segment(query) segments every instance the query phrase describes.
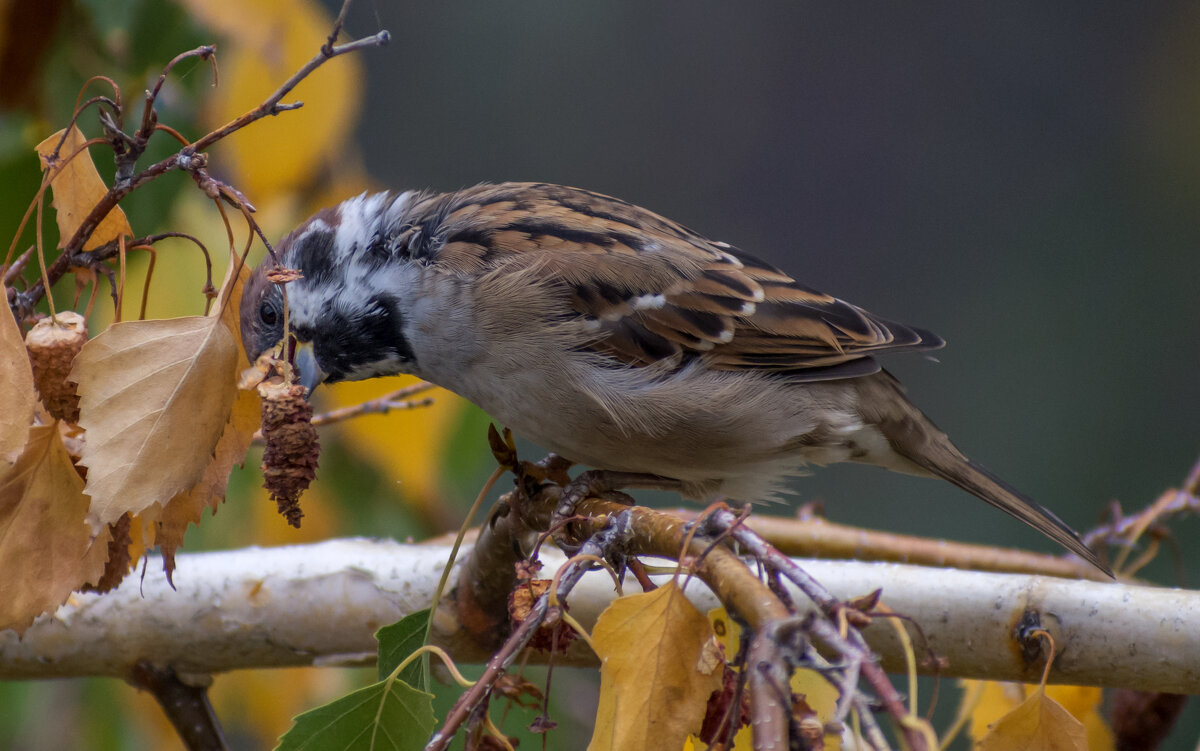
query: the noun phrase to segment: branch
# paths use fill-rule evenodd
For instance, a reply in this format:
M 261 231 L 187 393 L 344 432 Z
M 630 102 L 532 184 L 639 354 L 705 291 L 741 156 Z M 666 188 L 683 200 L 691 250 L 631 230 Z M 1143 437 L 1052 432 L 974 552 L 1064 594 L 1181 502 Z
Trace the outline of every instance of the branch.
M 802 510 L 799 519 L 752 514 L 745 522 L 746 526 L 780 551 L 789 555 L 833 559 L 884 561 L 979 571 L 1044 575 L 1075 579 L 1081 578 L 1104 582 L 1111 581 L 1107 576 L 1079 558 L 1041 554 L 1028 551 L 872 530 L 834 522 Z M 670 513 L 693 521 L 701 515 L 695 508 L 674 508 Z M 1105 527 L 1102 537 L 1115 534 Z
M 188 751 L 230 751 L 207 695 L 208 681 L 201 681 L 198 686 L 181 679 L 171 667 L 159 669 L 145 663 L 139 663 L 133 666 L 131 679 L 138 688 L 150 692 L 158 702 L 176 730 Z
M 119 142 L 135 144 L 134 148 L 126 153 L 127 161 L 119 166 L 118 180 L 84 218 L 59 255 L 46 271 L 51 287 L 78 261 L 84 245 L 104 218 L 133 190 L 171 171 L 180 170 L 188 172 L 204 187 L 216 184 L 205 172 L 207 161 L 205 150 L 229 135 L 260 119 L 298 108 L 302 103 L 282 104 L 282 100 L 305 78 L 330 59 L 365 48 L 386 45 L 390 39 L 389 31 L 383 30 L 371 36 L 338 45 L 332 43 L 340 32 L 342 21 L 349 4 L 346 0 L 328 40 L 313 57 L 258 106 L 136 174 L 132 174 L 133 163 L 157 122 L 153 105 L 162 77 L 153 92 L 148 93 L 141 128 L 134 137 L 126 137 Z M 47 292 L 42 281 L 38 279 L 29 290 L 17 298 L 22 306 L 31 309 Z M 171 61 L 163 72 L 163 77 L 182 57 L 197 56 L 206 59 L 213 57 L 214 48 L 206 46 L 185 53 Z M 230 188 L 232 195 L 222 191 L 220 196 L 237 206 L 242 197 Z
M 446 546 L 404 545 L 392 541 L 336 540 L 310 545 L 180 555 L 175 575 L 178 591 L 172 590 L 161 572 L 148 572 L 141 587 L 134 576 L 108 595 L 78 594 L 52 616 L 44 616 L 19 640 L 12 631 L 0 632 L 0 680 L 100 675 L 126 677 L 140 659 L 184 673 L 214 673 L 238 669 L 309 665 L 368 665 L 375 657 L 374 629 L 428 606 L 448 550 Z M 1200 693 L 1200 596 L 1200 592 L 1120 584 L 934 569 L 896 564 L 802 560 L 801 564 L 840 598 L 848 599 L 882 587 L 884 603 L 920 623 L 931 649 L 949 662 L 941 676 L 1036 681 L 1043 662 L 1023 663 L 1014 627 L 1026 612 L 1035 612 L 1063 649 L 1051 674 L 1051 682 L 1125 687 L 1175 693 Z M 572 594 L 572 615 L 589 628 L 614 596 L 612 581 L 605 571 L 587 574 Z M 864 630 L 868 642 L 890 672 L 904 671 L 904 656 L 891 626 L 878 622 Z M 456 660 L 483 661 L 489 658 L 464 633 L 442 637 Z M 686 591 L 702 611 L 716 606 L 716 599 L 697 582 Z M 557 664 L 595 664 L 585 645 L 555 659 Z M 547 567 L 560 564 L 547 550 Z

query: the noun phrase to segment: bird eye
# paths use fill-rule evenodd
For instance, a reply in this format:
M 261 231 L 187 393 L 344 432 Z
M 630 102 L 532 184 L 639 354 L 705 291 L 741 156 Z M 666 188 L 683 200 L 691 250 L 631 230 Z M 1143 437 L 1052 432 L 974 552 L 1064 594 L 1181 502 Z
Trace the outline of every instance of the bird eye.
M 264 302 L 260 307 L 259 314 L 261 321 L 268 326 L 273 326 L 277 323 L 278 315 L 274 305 L 268 302 Z

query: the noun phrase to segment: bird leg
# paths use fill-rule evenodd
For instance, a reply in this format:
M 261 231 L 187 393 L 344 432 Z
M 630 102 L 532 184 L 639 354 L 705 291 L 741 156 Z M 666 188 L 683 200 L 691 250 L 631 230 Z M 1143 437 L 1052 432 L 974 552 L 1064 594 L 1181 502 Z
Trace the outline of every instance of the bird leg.
M 587 470 L 565 485 L 558 504 L 551 515 L 551 528 L 556 543 L 568 554 L 577 546 L 572 535 L 567 531 L 569 519 L 574 515 L 579 504 L 588 497 L 598 497 L 627 505 L 634 505 L 633 498 L 619 490 L 636 488 L 682 492 L 682 483 L 677 480 L 652 474 L 611 470 Z

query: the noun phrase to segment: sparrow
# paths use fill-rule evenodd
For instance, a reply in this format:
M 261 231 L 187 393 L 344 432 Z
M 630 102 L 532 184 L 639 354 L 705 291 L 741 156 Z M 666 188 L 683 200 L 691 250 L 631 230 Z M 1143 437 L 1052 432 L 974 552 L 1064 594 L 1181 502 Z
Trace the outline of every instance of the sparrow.
M 854 461 L 912 475 L 942 478 L 1028 524 L 1106 573 L 1110 571 L 1067 524 L 971 460 L 907 398 L 904 388 L 875 359 L 884 352 L 934 350 L 945 342 L 926 330 L 888 320 L 807 286 L 761 259 L 631 203 L 582 189 L 539 183 L 502 183 L 449 192 L 365 193 L 318 212 L 288 235 L 245 285 L 241 309 L 242 338 L 251 363 L 290 334 L 300 381 L 311 391 L 320 383 L 412 374 L 465 397 L 518 434 L 572 461 L 660 487 L 663 480 L 689 499 L 774 500 L 807 466 Z M 301 277 L 284 288 L 267 280 L 266 271 L 279 266 L 300 270 Z

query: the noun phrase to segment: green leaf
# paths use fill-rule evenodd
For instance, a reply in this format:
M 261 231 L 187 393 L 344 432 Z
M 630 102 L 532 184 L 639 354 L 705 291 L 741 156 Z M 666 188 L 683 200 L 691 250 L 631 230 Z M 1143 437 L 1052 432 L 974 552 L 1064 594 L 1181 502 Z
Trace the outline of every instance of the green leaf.
M 399 680 L 379 682 L 297 716 L 292 727 L 280 739 L 276 751 L 418 751 L 425 746 L 436 724 L 432 706 L 433 695 L 417 690 Z
M 381 628 L 374 634 L 379 644 L 378 655 L 378 676 L 380 681 L 387 679 L 399 664 L 424 644 L 430 613 L 428 608 L 408 615 L 396 623 Z M 399 674 L 398 678 L 408 684 L 422 690 L 428 690 L 427 682 L 422 680 L 423 671 L 420 660 L 414 660 Z

